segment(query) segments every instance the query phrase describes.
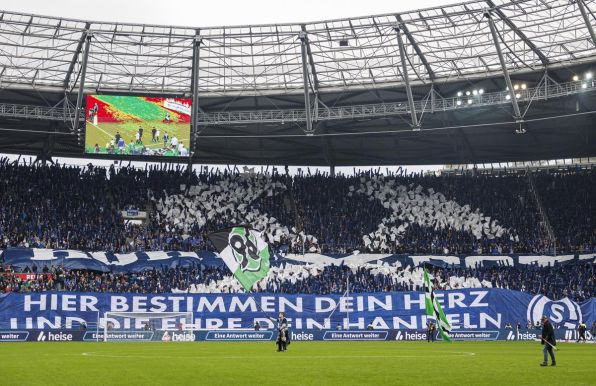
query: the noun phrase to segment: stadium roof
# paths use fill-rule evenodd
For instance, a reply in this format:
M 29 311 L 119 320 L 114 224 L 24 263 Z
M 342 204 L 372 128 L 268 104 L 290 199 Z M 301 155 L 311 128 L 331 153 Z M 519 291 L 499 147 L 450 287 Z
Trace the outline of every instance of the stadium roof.
M 196 98 L 197 113 L 193 115 L 194 162 L 222 163 L 313 165 L 355 165 L 473 163 L 595 156 L 596 94 L 595 80 L 584 81 L 584 75 L 596 70 L 595 0 L 516 0 L 507 2 L 487 0 L 392 14 L 303 23 L 201 28 L 114 23 L 58 18 L 0 11 L 0 130 L 11 133 L 0 140 L 0 151 L 80 157 L 83 148 L 77 141 L 77 93 L 106 93 L 174 95 Z M 509 79 L 524 86 L 518 95 L 504 89 L 513 85 Z M 469 98 L 459 94 L 473 89 L 487 91 Z
M 513 72 L 536 71 L 547 66 L 555 66 L 595 59 L 596 50 L 577 3 L 566 0 L 521 0 L 502 2 L 489 0 L 469 2 L 409 12 L 295 24 L 285 24 L 199 28 L 98 22 L 38 16 L 5 11 L 0 13 L 0 45 L 2 49 L 2 87 L 21 86 L 61 90 L 74 88 L 80 63 L 77 59 L 86 33 L 92 35 L 86 77 L 86 88 L 103 92 L 116 91 L 120 92 L 190 94 L 194 39 L 201 38 L 198 89 L 200 93 L 225 95 L 302 92 L 303 84 L 300 32 L 305 31 L 308 42 L 308 59 L 314 88 L 321 90 L 347 90 L 403 85 L 398 43 L 394 27 L 400 26 L 406 35 L 405 46 L 408 59 L 408 74 L 413 83 L 426 84 L 473 77 L 485 77 L 501 73 L 499 60 L 484 13 L 490 9 L 504 45 L 503 51 L 507 67 Z M 593 17 L 594 1 L 582 0 L 588 13 Z

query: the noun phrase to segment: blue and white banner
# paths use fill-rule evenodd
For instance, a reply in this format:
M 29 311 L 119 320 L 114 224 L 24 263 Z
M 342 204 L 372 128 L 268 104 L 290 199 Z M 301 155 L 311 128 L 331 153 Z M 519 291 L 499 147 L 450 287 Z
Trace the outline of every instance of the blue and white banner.
M 171 268 L 188 266 L 201 264 L 206 267 L 222 267 L 224 262 L 214 253 L 209 251 L 191 252 L 165 251 L 139 252 L 122 254 L 109 252 L 85 252 L 74 250 L 60 250 L 29 248 L 9 248 L 1 252 L 5 263 L 20 269 L 36 267 L 63 266 L 67 269 L 85 269 L 106 272 L 137 272 L 147 269 L 166 267 Z M 596 254 L 562 255 L 557 256 L 537 255 L 470 255 L 466 256 L 440 255 L 423 255 L 419 256 L 375 254 L 327 255 L 308 253 L 303 255 L 288 255 L 284 257 L 274 254 L 270 265 L 277 266 L 284 264 L 303 264 L 336 265 L 343 264 L 362 265 L 366 264 L 416 267 L 425 264 L 443 267 L 511 266 L 533 264 L 544 266 L 559 264 L 596 263 Z
M 194 312 L 194 330 L 234 330 L 251 328 L 257 321 L 265 329 L 273 329 L 273 323 L 267 318 L 285 312 L 292 330 L 365 330 L 370 323 L 375 330 L 421 330 L 426 326 L 427 318 L 425 313 L 424 292 L 359 293 L 344 297 L 337 295 L 229 294 L 129 294 L 58 292 L 40 293 L 10 293 L 0 295 L 0 330 L 56 329 L 65 326 L 89 325 L 98 322 L 102 327 L 105 323 L 104 312 Z M 503 329 L 507 323 L 525 325 L 529 321 L 534 325 L 546 314 L 558 328 L 574 329 L 582 319 L 589 322 L 596 320 L 596 298 L 579 304 L 568 299 L 554 301 L 543 296 L 502 289 L 466 289 L 464 290 L 437 291 L 437 296 L 454 331 Z M 155 329 L 164 330 L 175 328 L 176 320 L 161 319 Z M 143 319 L 136 319 L 132 328 L 140 329 L 144 324 Z M 110 320 L 117 331 L 122 320 Z
M 427 255 L 370 254 L 362 253 L 327 255 L 315 253 L 308 253 L 304 254 L 287 254 L 283 261 L 290 264 L 319 264 L 323 265 L 340 264 L 362 265 L 367 264 L 397 266 L 404 267 L 408 266 L 415 267 L 425 264 L 440 267 L 474 268 L 475 267 L 510 266 L 534 264 L 540 266 L 553 266 L 557 264 L 592 263 L 596 263 L 596 253 L 573 254 L 552 256 L 546 255 Z
M 82 269 L 106 272 L 137 272 L 148 269 L 165 267 L 172 268 L 202 264 L 212 266 L 222 265 L 221 260 L 213 253 L 209 252 L 201 253 L 172 251 L 168 252 L 159 251 L 149 252 L 141 252 L 122 254 L 107 252 L 85 252 L 74 250 L 60 250 L 29 248 L 7 248 L 3 253 L 4 263 L 22 269 L 35 266 L 39 268 L 55 266 L 62 266 L 67 269 Z

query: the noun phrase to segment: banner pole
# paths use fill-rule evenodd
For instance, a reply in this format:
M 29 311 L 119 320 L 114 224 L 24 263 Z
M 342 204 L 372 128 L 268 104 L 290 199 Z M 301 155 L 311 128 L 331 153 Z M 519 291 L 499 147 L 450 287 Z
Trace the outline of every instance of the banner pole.
M 346 307 L 347 326 L 346 330 L 347 329 L 350 330 L 350 316 L 349 307 Z M 349 270 L 346 279 L 346 286 L 347 284 L 346 291 L 346 298 L 349 297 L 349 278 L 350 272 Z
M 96 331 L 96 342 L 100 341 L 99 340 L 99 333 L 100 317 L 100 313 L 98 310 L 97 314 Z

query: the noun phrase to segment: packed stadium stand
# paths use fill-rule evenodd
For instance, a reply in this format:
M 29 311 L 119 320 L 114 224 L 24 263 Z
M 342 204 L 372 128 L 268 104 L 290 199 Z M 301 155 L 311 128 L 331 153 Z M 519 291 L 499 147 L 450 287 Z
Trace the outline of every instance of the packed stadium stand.
M 356 250 L 364 252 L 421 254 L 462 254 L 551 253 L 555 244 L 559 253 L 591 252 L 596 249 L 596 204 L 592 197 L 596 187 L 596 178 L 593 169 L 572 169 L 530 173 L 508 173 L 472 172 L 442 175 L 401 174 L 385 176 L 371 172 L 353 176 L 262 174 L 244 174 L 235 172 L 189 173 L 184 169 L 168 167 L 143 169 L 60 166 L 16 165 L 4 159 L 0 162 L 1 199 L 4 204 L 0 210 L 0 247 L 26 247 L 125 252 L 160 250 L 194 251 L 212 249 L 206 240 L 207 233 L 239 223 L 249 223 L 266 235 L 268 241 L 278 249 L 295 252 L 347 253 Z M 129 208 L 148 211 L 148 221 L 140 225 L 127 224 L 121 212 Z M 545 222 L 553 225 L 554 241 L 546 230 Z M 538 205 L 545 205 L 547 215 L 542 218 Z
M 312 252 L 331 254 L 361 253 L 456 255 L 546 254 L 555 252 L 570 254 L 590 253 L 596 251 L 596 206 L 591 196 L 596 189 L 596 177 L 592 168 L 571 168 L 548 171 L 498 172 L 472 170 L 461 174 L 381 174 L 371 171 L 352 176 L 321 174 L 262 174 L 231 172 L 189 172 L 179 167 L 137 169 L 130 167 L 93 167 L 22 165 L 4 159 L 0 162 L 1 200 L 4 204 L 0 209 L 0 248 L 41 248 L 89 251 L 138 252 L 166 250 L 195 251 L 214 250 L 206 234 L 228 226 L 247 222 L 263 233 L 279 256 Z M 52 267 L 38 267 L 34 265 L 16 268 L 25 272 L 50 273 L 34 280 L 22 281 L 16 276 L 0 275 L 0 291 L 18 292 L 59 290 L 109 292 L 239 292 L 239 288 L 224 267 L 198 265 L 172 268 L 162 267 L 136 272 L 99 272 Z M 517 264 L 513 266 L 435 267 L 436 285 L 442 289 L 488 287 L 504 288 L 582 300 L 592 298 L 596 287 L 593 263 L 588 260 L 549 267 Z M 349 275 L 352 292 L 422 290 L 421 270 L 413 267 L 338 265 L 320 264 L 312 266 L 282 264 L 273 268 L 267 279 L 257 285 L 257 291 L 279 293 L 343 293 Z M 123 218 L 122 209 L 143 209 L 149 214 L 145 224 L 130 224 Z M 545 223 L 553 224 L 554 239 L 550 236 Z M 546 218 L 541 217 L 539 205 L 547 206 Z M 3 266 L 3 271 L 10 271 L 16 267 Z

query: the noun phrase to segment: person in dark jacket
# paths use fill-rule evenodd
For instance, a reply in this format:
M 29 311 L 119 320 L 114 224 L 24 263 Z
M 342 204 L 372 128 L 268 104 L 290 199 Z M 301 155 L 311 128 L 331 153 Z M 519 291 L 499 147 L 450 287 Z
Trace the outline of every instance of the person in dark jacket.
M 432 321 L 428 321 L 427 330 L 427 342 L 435 342 L 436 330 L 436 326 Z
M 278 334 L 276 342 L 278 348 L 277 352 L 283 352 L 287 350 L 287 346 L 289 343 L 289 339 L 288 322 L 283 312 L 280 312 L 277 321 L 277 326 Z M 276 319 L 269 318 L 273 321 Z
M 541 366 L 548 366 L 548 355 L 550 355 L 551 361 L 551 366 L 556 366 L 556 362 L 554 354 L 554 348 L 556 345 L 555 334 L 554 329 L 551 323 L 547 317 L 543 315 L 542 320 L 542 324 L 541 343 L 544 347 L 543 348 L 544 360 Z
M 586 335 L 587 327 L 585 323 L 585 321 L 581 321 L 578 328 L 579 332 L 579 336 L 577 342 L 579 342 L 582 340 L 583 340 L 585 344 L 586 340 Z

